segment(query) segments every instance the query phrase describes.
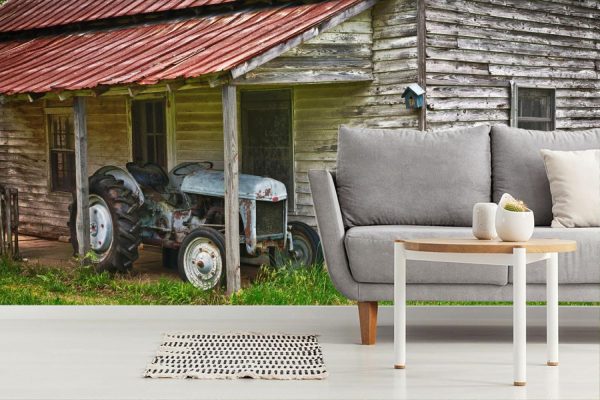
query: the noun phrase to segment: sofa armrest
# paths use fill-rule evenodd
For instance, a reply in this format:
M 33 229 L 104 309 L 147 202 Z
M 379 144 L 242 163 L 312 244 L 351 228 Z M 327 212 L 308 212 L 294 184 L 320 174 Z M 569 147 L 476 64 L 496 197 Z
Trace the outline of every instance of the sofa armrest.
M 358 284 L 353 278 L 350 272 L 344 243 L 345 233 L 341 211 L 335 187 L 333 174 L 325 170 L 309 170 L 308 175 L 316 216 L 318 228 L 320 235 L 325 259 L 329 274 L 336 289 L 351 300 L 357 300 L 359 295 Z

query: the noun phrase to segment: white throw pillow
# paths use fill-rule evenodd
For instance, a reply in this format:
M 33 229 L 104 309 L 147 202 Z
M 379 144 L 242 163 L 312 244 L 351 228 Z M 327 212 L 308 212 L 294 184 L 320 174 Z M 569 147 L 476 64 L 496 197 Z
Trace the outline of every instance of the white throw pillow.
M 554 151 L 543 149 L 541 153 L 544 160 L 552 197 L 552 210 L 553 216 L 552 227 L 600 227 L 600 149 L 577 151 Z

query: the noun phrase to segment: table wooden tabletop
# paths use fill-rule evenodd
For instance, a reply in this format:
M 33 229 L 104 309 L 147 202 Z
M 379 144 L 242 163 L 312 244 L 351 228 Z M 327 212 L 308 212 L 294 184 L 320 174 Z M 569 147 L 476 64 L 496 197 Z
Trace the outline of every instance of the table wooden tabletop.
M 406 250 L 428 252 L 465 253 L 513 253 L 513 249 L 518 248 L 525 248 L 528 253 L 555 253 L 572 252 L 576 250 L 577 246 L 576 241 L 570 240 L 548 239 L 532 239 L 526 242 L 507 242 L 496 240 L 463 239 L 443 238 L 427 238 L 425 239 L 399 240 L 395 242 L 403 242 Z

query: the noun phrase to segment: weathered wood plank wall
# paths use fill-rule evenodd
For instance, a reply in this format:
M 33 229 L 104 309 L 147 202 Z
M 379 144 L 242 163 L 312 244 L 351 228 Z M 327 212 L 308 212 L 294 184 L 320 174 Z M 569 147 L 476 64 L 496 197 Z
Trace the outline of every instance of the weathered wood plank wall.
M 239 81 L 243 84 L 279 84 L 283 82 L 293 84 L 328 82 L 336 81 L 341 79 L 362 81 L 371 79 L 373 69 L 372 56 L 372 27 L 371 10 L 367 10 L 345 22 L 290 50 L 275 59 L 248 73 Z
M 600 17 L 600 4 L 596 1 L 557 0 L 535 1 L 505 0 L 426 0 L 426 61 L 428 96 L 427 127 L 433 128 L 481 123 L 509 123 L 510 111 L 510 79 L 522 85 L 542 85 L 556 88 L 556 129 L 578 129 L 600 127 Z
M 68 236 L 68 206 L 72 200 L 71 193 L 53 192 L 50 189 L 45 107 L 71 107 L 73 103 L 69 100 L 62 102 L 46 102 L 39 100 L 33 103 L 23 102 L 11 102 L 0 106 L 0 183 L 9 186 L 16 187 L 19 191 L 21 230 L 26 233 L 44 237 L 57 238 L 61 236 Z M 89 98 L 87 102 L 87 113 L 89 164 L 88 171 L 90 175 L 102 165 L 110 164 L 123 166 L 128 161 L 130 152 L 128 143 L 125 98 Z
M 48 180 L 46 138 L 43 101 L 32 103 L 23 102 L 3 104 L 0 108 L 0 183 L 7 186 L 16 187 L 19 191 L 20 221 L 20 231 L 41 236 L 55 237 L 59 234 L 67 231 L 66 227 L 65 210 L 71 198 L 69 194 L 49 192 Z
M 219 88 L 213 89 L 198 89 L 191 91 L 176 92 L 175 97 L 175 154 L 177 163 L 188 161 L 213 161 L 216 169 L 223 169 L 223 126 L 221 92 Z
M 109 97 L 89 98 L 87 104 L 88 146 L 88 152 L 89 164 L 88 171 L 90 175 L 100 168 L 106 165 L 115 165 L 124 167 L 127 162 L 131 160 L 131 143 L 128 131 L 128 118 L 126 104 L 130 99 L 123 97 L 119 97 L 113 98 Z
M 370 127 L 393 128 L 418 128 L 418 112 L 405 110 L 404 101 L 401 96 L 406 87 L 418 80 L 417 59 L 417 9 L 416 0 L 386 0 L 378 3 L 373 9 L 373 58 L 374 80 L 367 93 L 366 104 L 360 111 L 359 116 L 364 120 L 363 124 Z

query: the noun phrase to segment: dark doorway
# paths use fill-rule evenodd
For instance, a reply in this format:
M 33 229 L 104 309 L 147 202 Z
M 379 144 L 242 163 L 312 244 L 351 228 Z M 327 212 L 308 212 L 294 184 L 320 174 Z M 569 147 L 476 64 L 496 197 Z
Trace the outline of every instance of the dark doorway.
M 258 91 L 245 91 L 241 93 L 242 152 L 242 172 L 260 176 L 267 176 L 283 182 L 286 186 L 288 197 L 288 203 L 291 210 L 294 206 L 294 198 L 292 121 L 291 90 L 262 90 Z
M 155 163 L 166 169 L 167 168 L 166 149 L 166 108 L 164 99 L 132 101 L 132 133 L 133 161 L 142 165 L 150 162 Z

